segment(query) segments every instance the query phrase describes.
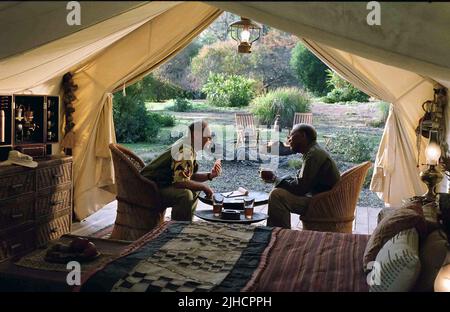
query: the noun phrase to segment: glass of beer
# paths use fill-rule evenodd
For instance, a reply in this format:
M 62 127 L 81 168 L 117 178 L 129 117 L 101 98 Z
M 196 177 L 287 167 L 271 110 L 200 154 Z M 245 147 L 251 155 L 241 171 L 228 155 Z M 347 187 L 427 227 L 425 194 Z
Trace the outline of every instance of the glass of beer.
M 261 168 L 259 172 L 259 174 L 262 180 L 266 182 L 266 181 L 268 182 L 269 181 L 269 177 L 273 177 L 271 176 L 275 173 L 274 172 L 271 168 Z
M 248 197 L 244 197 L 243 201 L 244 205 L 244 215 L 246 219 L 252 219 L 254 210 L 254 203 L 255 199 L 253 197 L 247 196 Z
M 214 217 L 220 217 L 222 212 L 223 206 L 224 197 L 220 194 L 214 194 L 213 197 L 213 213 Z

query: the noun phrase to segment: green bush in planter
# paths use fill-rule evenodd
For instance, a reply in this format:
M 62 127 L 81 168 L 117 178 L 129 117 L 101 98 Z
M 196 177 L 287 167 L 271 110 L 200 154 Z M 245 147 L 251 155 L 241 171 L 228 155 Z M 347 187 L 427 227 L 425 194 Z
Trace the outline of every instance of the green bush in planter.
M 238 107 L 247 106 L 255 95 L 256 80 L 250 79 L 238 75 L 216 74 L 211 73 L 206 83 L 203 87 L 202 92 L 206 93 L 208 102 L 212 105 L 220 107 Z
M 280 115 L 280 126 L 283 128 L 292 127 L 293 119 L 296 112 L 304 113 L 310 111 L 310 107 L 311 99 L 308 93 L 300 89 L 293 87 L 288 88 L 279 88 L 268 92 L 267 94 L 256 97 L 251 104 L 251 110 L 258 118 L 261 125 L 273 125 L 276 115 Z

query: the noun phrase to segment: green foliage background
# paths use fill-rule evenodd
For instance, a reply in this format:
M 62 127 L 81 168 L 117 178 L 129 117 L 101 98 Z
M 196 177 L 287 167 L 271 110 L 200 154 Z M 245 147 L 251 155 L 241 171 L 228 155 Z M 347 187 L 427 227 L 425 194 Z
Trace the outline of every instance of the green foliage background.
M 292 88 L 279 88 L 264 95 L 262 95 L 254 99 L 251 104 L 251 110 L 258 118 L 261 124 L 268 125 L 272 125 L 276 115 L 280 115 L 280 127 L 292 127 L 294 114 L 297 112 L 310 112 L 311 97 L 305 92 L 298 88 L 290 87 Z

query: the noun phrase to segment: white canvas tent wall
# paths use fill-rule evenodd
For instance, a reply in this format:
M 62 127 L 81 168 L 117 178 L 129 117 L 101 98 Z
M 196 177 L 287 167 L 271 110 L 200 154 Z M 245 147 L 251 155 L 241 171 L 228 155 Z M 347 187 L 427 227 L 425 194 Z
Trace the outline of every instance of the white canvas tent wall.
M 83 9 L 104 12 L 100 15 L 88 14 L 87 24 L 73 28 L 58 25 L 51 17 L 64 17 L 67 10 L 57 2 L 38 4 L 25 2 L 14 5 L 0 5 L 0 16 L 7 17 L 3 29 L 12 29 L 0 35 L 4 43 L 14 39 L 21 44 L 16 48 L 0 49 L 0 93 L 59 93 L 62 75 L 68 71 L 75 71 L 75 80 L 78 85 L 75 119 L 76 144 L 74 148 L 75 211 L 79 219 L 87 216 L 114 198 L 111 160 L 107 144 L 114 140 L 110 93 L 136 80 L 178 52 L 220 14 L 220 8 L 292 33 L 304 38 L 311 50 L 350 81 L 368 93 L 394 103 L 376 162 L 379 169 L 373 184 L 387 202 L 396 203 L 403 198 L 423 191 L 413 159 L 414 144 L 412 131 L 420 113 L 420 104 L 432 96 L 432 81 L 436 80 L 448 87 L 450 79 L 450 60 L 447 56 L 450 46 L 450 5 L 437 3 L 382 3 L 382 26 L 369 26 L 366 22 L 366 3 L 222 2 L 203 3 L 195 2 L 145 2 L 123 3 L 114 8 L 112 3 L 81 3 Z M 55 30 L 52 35 L 36 32 L 31 37 L 26 29 L 44 29 L 45 22 Z M 25 28 L 11 26 L 14 20 L 32 20 Z M 399 180 L 405 187 L 398 188 Z

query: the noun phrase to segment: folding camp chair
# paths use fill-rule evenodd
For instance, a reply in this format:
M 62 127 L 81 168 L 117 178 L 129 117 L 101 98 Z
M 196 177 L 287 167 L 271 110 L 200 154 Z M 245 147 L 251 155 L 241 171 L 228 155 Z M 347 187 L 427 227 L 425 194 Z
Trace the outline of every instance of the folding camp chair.
M 293 123 L 293 127 L 297 124 L 303 123 L 312 125 L 313 123 L 313 114 L 311 113 L 295 113 Z
M 238 146 L 247 144 L 251 146 L 257 145 L 259 140 L 259 132 L 255 125 L 254 118 L 253 114 L 249 113 L 236 113 L 235 116 L 237 136 L 236 145 Z

